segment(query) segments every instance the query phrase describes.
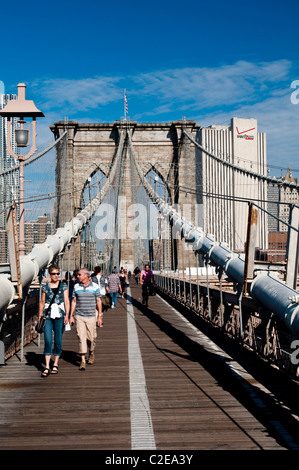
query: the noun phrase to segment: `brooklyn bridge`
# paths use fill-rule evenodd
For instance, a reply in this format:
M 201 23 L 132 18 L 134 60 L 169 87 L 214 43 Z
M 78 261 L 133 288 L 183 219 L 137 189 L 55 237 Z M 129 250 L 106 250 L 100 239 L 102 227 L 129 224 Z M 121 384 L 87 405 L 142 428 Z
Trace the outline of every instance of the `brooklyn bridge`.
M 297 286 L 298 254 L 298 185 L 294 179 L 270 176 L 268 171 L 265 134 L 259 133 L 256 119 L 232 118 L 230 125 L 202 128 L 196 122 L 184 119 L 168 123 L 142 123 L 125 120 L 108 123 L 82 123 L 65 120 L 52 124 L 53 143 L 26 160 L 24 177 L 34 181 L 35 194 L 22 200 L 27 211 L 37 201 L 49 215 L 42 239 L 33 238 L 39 234 L 39 226 L 29 231 L 30 223 L 25 221 L 25 252 L 20 255 L 18 243 L 20 199 L 11 199 L 8 191 L 2 190 L 2 205 L 6 226 L 0 280 L 1 341 L 0 346 L 0 432 L 2 449 L 173 450 L 263 450 L 298 449 L 298 366 L 299 296 Z M 44 338 L 35 331 L 42 285 L 49 277 L 48 268 L 53 262 L 59 266 L 61 278 L 79 268 L 101 266 L 104 277 L 122 266 L 129 276 L 125 296 L 117 300 L 116 308 L 104 311 L 102 328 L 97 328 L 96 361 L 83 372 L 79 370 L 78 342 L 74 326 L 63 334 L 63 347 L 58 374 L 42 379 Z M 132 274 L 136 266 L 143 267 L 147 262 L 154 274 L 155 296 L 150 296 L 148 306 L 142 303 L 141 287 Z M 20 171 L 19 165 L 0 173 L 2 187 L 7 189 L 7 179 Z M 54 187 L 51 193 L 46 186 L 47 176 Z

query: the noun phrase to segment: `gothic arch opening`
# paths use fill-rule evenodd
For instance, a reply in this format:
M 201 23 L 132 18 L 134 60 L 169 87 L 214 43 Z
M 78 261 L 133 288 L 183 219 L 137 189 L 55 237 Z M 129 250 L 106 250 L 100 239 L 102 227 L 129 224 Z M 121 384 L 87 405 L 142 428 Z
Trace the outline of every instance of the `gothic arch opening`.
M 80 244 L 80 265 L 85 266 L 92 270 L 94 263 L 101 264 L 101 260 L 98 255 L 99 250 L 97 245 L 96 232 L 95 234 L 96 217 L 94 216 L 84 228 L 81 233 Z M 91 200 L 95 197 L 102 188 L 106 180 L 106 174 L 99 168 L 95 168 L 95 169 L 86 180 L 81 193 L 80 202 L 80 206 L 81 210 L 89 204 Z
M 170 224 L 165 220 L 163 218 L 155 206 L 150 212 L 151 214 L 149 237 L 149 256 L 151 263 L 153 269 L 159 271 L 168 271 L 174 269 L 176 256 L 175 240 L 172 239 L 172 229 Z M 172 199 L 170 191 L 167 184 L 162 175 L 156 168 L 152 167 L 145 175 L 147 181 L 158 195 L 168 204 L 172 204 Z
M 80 201 L 80 206 L 82 210 L 98 193 L 102 188 L 106 180 L 106 176 L 103 170 L 97 167 L 90 175 L 87 179 L 82 190 Z

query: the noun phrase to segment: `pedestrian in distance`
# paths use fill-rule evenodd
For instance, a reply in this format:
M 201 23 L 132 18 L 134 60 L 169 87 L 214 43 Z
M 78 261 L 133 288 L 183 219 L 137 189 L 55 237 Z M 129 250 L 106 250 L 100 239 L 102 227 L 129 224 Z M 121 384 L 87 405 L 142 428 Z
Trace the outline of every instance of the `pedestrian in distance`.
M 110 275 L 108 277 L 108 286 L 112 302 L 112 304 L 111 308 L 116 308 L 117 294 L 117 293 L 121 291 L 121 287 L 119 278 L 115 271 L 115 269 L 112 269 L 112 271 Z
M 75 269 L 73 272 L 73 282 L 75 283 L 79 282 L 78 273 L 79 273 L 79 269 Z
M 101 296 L 105 295 L 107 291 L 108 283 L 107 279 L 104 276 L 101 272 L 102 270 L 100 266 L 96 266 L 95 265 L 93 274 L 91 276 L 91 281 L 99 285 L 100 291 Z
M 69 299 L 71 303 L 72 297 L 74 282 L 72 278 L 72 276 L 70 272 L 67 272 L 66 271 L 65 276 L 63 281 L 68 288 Z
M 127 275 L 122 267 L 119 274 L 120 285 L 121 295 L 122 298 L 124 298 L 124 296 L 127 284 Z
M 45 368 L 41 375 L 42 377 L 46 377 L 50 374 L 58 374 L 58 368 L 59 360 L 62 350 L 62 339 L 65 326 L 69 320 L 69 312 L 70 306 L 67 285 L 59 280 L 60 270 L 58 266 L 54 264 L 48 268 L 50 279 L 50 281 L 42 285 L 41 291 L 42 289 L 41 299 L 39 305 L 39 312 L 38 319 L 39 321 L 43 314 L 46 316 L 46 320 L 44 330 L 44 344 Z M 54 335 L 54 347 L 53 351 L 54 359 L 54 363 L 51 371 L 50 365 L 52 353 L 53 337 Z
M 93 274 L 91 276 L 91 280 L 99 286 L 102 304 L 102 313 L 106 312 L 110 307 L 111 309 L 111 298 L 109 293 L 108 282 L 106 277 L 102 274 L 102 270 L 100 266 L 96 266 L 95 265 Z
M 96 325 L 102 326 L 103 317 L 100 291 L 99 286 L 91 281 L 90 273 L 87 268 L 81 268 L 78 274 L 79 282 L 74 285 L 73 297 L 71 305 L 70 322 L 71 326 L 76 321 L 76 330 L 79 341 L 79 352 L 81 360 L 79 370 L 86 370 L 86 356 L 89 348 L 89 356 L 87 362 L 89 364 L 93 364 L 95 360 L 95 350 L 97 335 Z
M 133 272 L 134 272 L 134 275 L 136 284 L 138 284 L 140 276 L 140 269 L 137 265 L 136 267 Z
M 148 294 L 151 295 L 155 295 L 153 285 L 154 279 L 154 275 L 151 269 L 150 268 L 149 264 L 146 264 L 144 269 L 141 271 L 140 276 L 140 283 L 142 287 L 142 303 L 144 304 L 146 303 L 148 298 Z

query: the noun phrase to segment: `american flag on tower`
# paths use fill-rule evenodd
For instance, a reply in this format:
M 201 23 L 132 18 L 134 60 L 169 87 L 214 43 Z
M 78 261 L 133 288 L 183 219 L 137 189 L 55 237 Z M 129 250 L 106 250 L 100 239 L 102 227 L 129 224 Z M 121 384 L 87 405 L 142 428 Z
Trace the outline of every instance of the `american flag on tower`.
M 125 112 L 127 115 L 128 111 L 128 106 L 127 102 L 126 91 L 125 92 Z

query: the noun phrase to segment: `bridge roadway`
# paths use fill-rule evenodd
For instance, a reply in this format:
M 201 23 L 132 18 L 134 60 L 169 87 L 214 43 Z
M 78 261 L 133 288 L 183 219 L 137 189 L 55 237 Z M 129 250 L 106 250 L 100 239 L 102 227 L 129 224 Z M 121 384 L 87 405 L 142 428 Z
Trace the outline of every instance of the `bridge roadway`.
M 141 288 L 132 281 L 126 299 L 117 299 L 117 308 L 104 314 L 103 328 L 98 328 L 98 339 L 95 364 L 88 366 L 85 371 L 79 371 L 79 359 L 76 352 L 78 344 L 74 328 L 63 336 L 63 351 L 58 375 L 41 378 L 43 358 L 43 341 L 36 341 L 25 347 L 24 361 L 15 356 L 0 368 L 0 441 L 2 450 L 135 450 L 181 450 L 282 450 L 299 448 L 298 417 L 298 385 L 289 382 L 252 355 L 224 341 L 220 344 L 216 334 L 212 340 L 208 338 L 209 326 L 200 331 L 160 296 L 150 297 L 148 310 L 141 304 Z M 237 353 L 238 363 L 231 355 Z

